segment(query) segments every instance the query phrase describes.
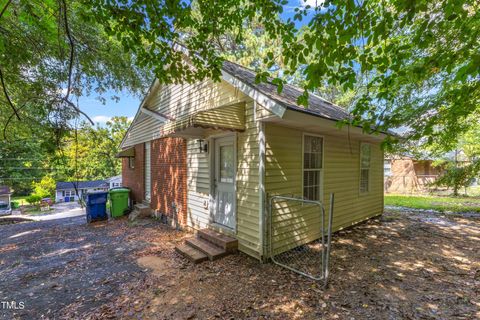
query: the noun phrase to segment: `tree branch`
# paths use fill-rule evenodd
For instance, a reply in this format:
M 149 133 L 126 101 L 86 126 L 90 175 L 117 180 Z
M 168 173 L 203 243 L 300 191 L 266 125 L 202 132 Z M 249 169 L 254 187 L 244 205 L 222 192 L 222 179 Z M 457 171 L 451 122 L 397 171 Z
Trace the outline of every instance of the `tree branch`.
M 73 38 L 71 34 L 68 22 L 67 9 L 66 1 L 62 0 L 63 8 L 63 16 L 66 34 L 69 42 L 70 48 L 70 53 L 68 71 L 68 78 L 67 91 L 64 100 L 68 100 L 70 94 L 72 81 L 72 74 L 74 58 L 75 49 L 74 42 Z
M 12 109 L 18 120 L 21 120 L 18 112 L 15 106 L 11 100 L 5 85 L 3 74 L 1 68 L 0 69 L 0 80 L 3 90 L 5 96 L 7 100 L 7 101 Z
M 93 125 L 94 125 L 94 123 L 92 119 L 84 112 L 79 108 L 72 102 L 63 98 L 62 97 L 62 101 L 63 101 L 76 111 L 77 113 L 81 114 L 86 117 L 89 122 Z
M 6 11 L 9 5 L 11 4 L 12 0 L 8 0 L 7 2 L 0 13 L 0 19 Z
M 7 121 L 4 126 L 3 133 L 4 140 L 8 140 L 6 132 L 7 132 L 7 129 L 11 121 L 15 115 L 16 114 L 15 112 L 11 114 L 7 120 Z M 19 111 L 28 104 L 26 103 L 24 104 L 18 108 L 18 112 Z

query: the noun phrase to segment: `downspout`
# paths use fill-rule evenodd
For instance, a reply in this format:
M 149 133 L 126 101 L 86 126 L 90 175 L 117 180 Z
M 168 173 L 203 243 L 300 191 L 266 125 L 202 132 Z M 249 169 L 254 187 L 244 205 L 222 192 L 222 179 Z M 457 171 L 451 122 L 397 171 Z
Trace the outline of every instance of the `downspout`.
M 256 116 L 257 103 L 254 101 L 254 114 L 255 120 L 258 124 L 258 133 L 259 155 L 259 172 L 258 170 L 259 178 L 259 230 L 260 234 L 259 238 L 260 254 L 260 259 L 263 263 L 265 261 L 266 249 L 266 244 L 265 237 L 266 239 L 265 224 L 266 220 L 265 207 L 265 184 L 264 186 L 265 178 L 265 126 L 264 122 L 257 121 Z

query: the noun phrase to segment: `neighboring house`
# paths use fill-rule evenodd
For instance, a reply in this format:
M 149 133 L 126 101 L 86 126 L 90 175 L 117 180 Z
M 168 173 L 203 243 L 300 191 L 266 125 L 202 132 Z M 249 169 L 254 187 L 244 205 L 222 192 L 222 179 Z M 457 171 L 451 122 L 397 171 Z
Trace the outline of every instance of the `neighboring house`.
M 10 190 L 8 186 L 0 186 L 0 215 L 9 214 L 11 214 L 11 194 Z
M 83 195 L 90 192 L 101 191 L 109 191 L 109 183 L 105 180 L 97 180 L 93 181 L 89 181 L 67 182 L 56 182 L 56 202 L 70 202 L 78 200 L 83 197 Z M 78 190 L 78 197 L 76 191 L 76 190 Z
M 437 167 L 433 165 L 434 160 L 430 159 L 415 159 L 411 157 L 400 157 L 398 158 L 386 158 L 384 161 L 384 190 L 388 193 L 408 193 L 428 191 L 432 183 L 436 181 L 443 171 L 442 167 Z
M 112 177 L 108 179 L 107 180 L 110 189 L 118 187 L 122 187 L 122 177 L 121 175 L 117 175 L 117 176 Z
M 285 195 L 324 202 L 328 213 L 329 193 L 335 193 L 334 231 L 383 213 L 383 152 L 380 145 L 386 134 L 370 135 L 364 134 L 361 128 L 344 126 L 340 130 L 336 122 L 348 119 L 349 115 L 345 110 L 310 93 L 308 109 L 298 105 L 297 99 L 303 91 L 286 84 L 281 94 L 277 94 L 277 87 L 269 83 L 256 84 L 254 72 L 233 63 L 225 61 L 220 82 L 207 80 L 194 84 L 162 85 L 155 81 L 141 104 L 137 113 L 121 144 L 123 186 L 131 188 L 133 201 L 146 202 L 158 213 L 177 219 L 180 224 L 193 229 L 210 228 L 238 239 L 238 249 L 260 260 L 268 256 L 267 228 L 269 199 L 274 195 Z M 318 211 L 312 212 L 311 207 L 289 202 L 275 207 L 273 214 L 275 219 L 285 221 L 285 229 L 278 228 L 273 231 L 276 242 L 275 253 L 320 238 Z

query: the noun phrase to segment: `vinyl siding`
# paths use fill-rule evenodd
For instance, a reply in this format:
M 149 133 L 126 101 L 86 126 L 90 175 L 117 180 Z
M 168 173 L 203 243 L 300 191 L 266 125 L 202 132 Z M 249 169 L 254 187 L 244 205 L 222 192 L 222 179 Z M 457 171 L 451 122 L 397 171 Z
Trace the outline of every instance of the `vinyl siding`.
M 258 258 L 260 257 L 259 232 L 258 158 L 258 123 L 254 121 L 253 101 L 246 103 L 244 110 L 245 114 L 245 131 L 236 134 L 237 155 L 236 194 L 236 213 L 237 223 L 235 235 L 239 242 L 239 250 Z M 212 205 L 210 201 L 210 174 L 211 166 L 208 153 L 199 153 L 197 139 L 188 139 L 187 144 L 187 163 L 188 167 L 187 180 L 188 213 L 187 220 L 189 226 L 195 229 L 203 228 L 208 226 L 210 214 L 208 207 Z M 212 144 L 209 145 L 210 153 L 214 149 Z M 222 229 L 213 228 L 219 231 Z
M 245 131 L 237 134 L 237 173 L 236 177 L 237 189 L 237 201 L 236 205 L 237 211 L 237 238 L 239 242 L 239 249 L 244 252 L 255 257 L 259 258 L 261 249 L 260 246 L 259 212 L 259 180 L 258 176 L 259 170 L 259 145 L 258 141 L 259 123 L 255 121 L 254 112 L 254 103 L 252 101 L 246 104 L 245 111 Z
M 207 228 L 209 221 L 209 206 L 210 182 L 209 159 L 209 153 L 200 153 L 197 139 L 187 139 L 187 199 L 188 203 L 187 214 L 187 225 L 195 229 Z
M 215 82 L 211 80 L 207 80 L 193 84 L 174 84 L 157 87 L 146 102 L 145 107 L 174 120 L 199 112 L 223 106 L 227 106 L 245 101 L 246 97 L 243 93 L 233 87 L 224 81 L 219 82 Z M 145 118 L 140 113 L 133 122 L 122 144 L 122 148 L 124 148 L 163 136 L 162 128 L 165 124 L 151 117 Z
M 371 144 L 372 148 L 370 180 L 370 192 L 363 194 L 359 193 L 360 140 L 348 140 L 344 138 L 324 135 L 323 193 L 323 200 L 327 214 L 329 209 L 329 193 L 335 193 L 333 228 L 335 230 L 346 227 L 371 217 L 383 213 L 383 152 L 378 144 Z M 298 130 L 271 124 L 266 124 L 266 170 L 265 185 L 268 198 L 274 195 L 286 195 L 299 198 L 303 198 L 302 143 L 303 132 Z M 273 217 L 273 235 L 274 251 L 279 252 L 287 250 L 297 245 L 309 242 L 319 237 L 320 233 L 320 216 L 316 208 L 291 202 L 277 202 Z

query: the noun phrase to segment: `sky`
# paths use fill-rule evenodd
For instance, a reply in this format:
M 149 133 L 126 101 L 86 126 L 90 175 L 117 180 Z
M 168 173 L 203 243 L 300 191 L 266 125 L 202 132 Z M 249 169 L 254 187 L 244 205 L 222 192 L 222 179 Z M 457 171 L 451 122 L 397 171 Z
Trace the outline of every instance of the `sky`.
M 84 96 L 79 98 L 79 107 L 90 116 L 93 121 L 101 125 L 105 124 L 112 116 L 125 116 L 131 119 L 133 119 L 141 101 L 142 97 L 136 97 L 131 95 L 127 92 L 119 92 L 109 91 L 101 96 L 106 99 L 106 103 L 104 104 L 94 96 Z M 293 16 L 295 7 L 310 5 L 312 7 L 323 4 L 323 0 L 289 0 L 289 3 L 284 8 L 284 13 L 282 14 L 282 18 L 286 19 Z M 301 22 L 297 23 L 297 28 L 308 21 L 308 17 Z M 118 102 L 111 98 L 115 96 L 120 98 Z
M 132 120 L 140 104 L 141 98 L 130 95 L 128 92 L 123 92 L 117 93 L 113 91 L 106 91 L 108 92 L 101 96 L 106 99 L 106 103 L 104 104 L 94 96 L 84 96 L 79 98 L 79 106 L 93 121 L 101 125 L 105 124 L 112 116 L 126 116 Z M 111 98 L 116 96 L 121 99 L 117 102 Z

